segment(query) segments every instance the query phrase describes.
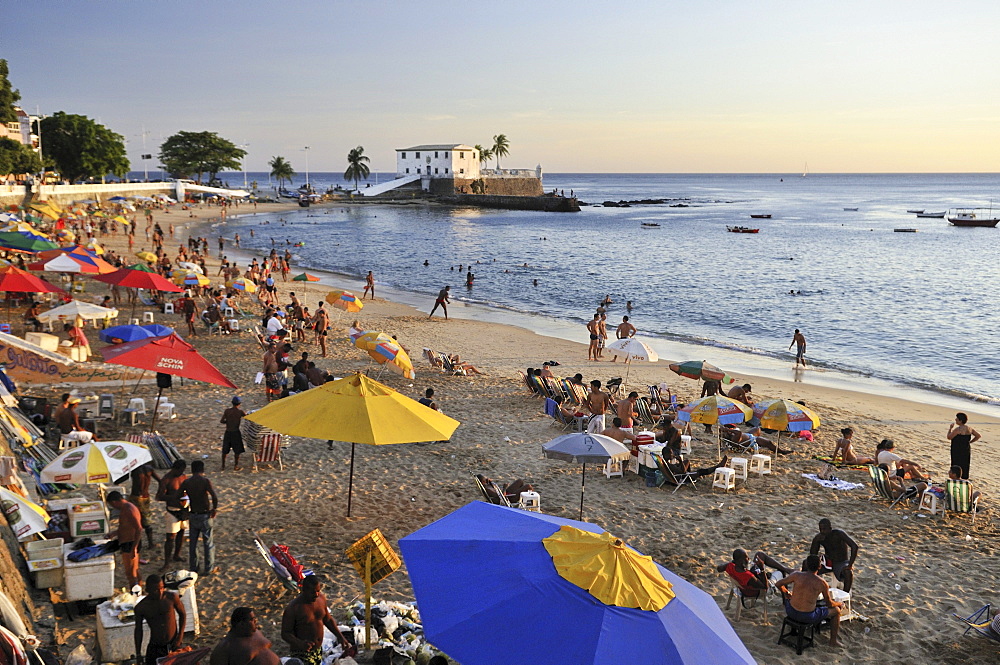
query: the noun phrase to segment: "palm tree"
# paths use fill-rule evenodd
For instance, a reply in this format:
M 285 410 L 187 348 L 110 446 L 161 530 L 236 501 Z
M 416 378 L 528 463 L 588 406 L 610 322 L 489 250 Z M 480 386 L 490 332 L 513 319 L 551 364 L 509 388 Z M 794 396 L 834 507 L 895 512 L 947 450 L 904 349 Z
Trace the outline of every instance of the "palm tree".
M 487 164 L 490 159 L 492 158 L 493 154 L 491 150 L 486 148 L 479 144 L 475 144 L 474 148 L 479 154 L 479 159 L 481 167 Z
M 370 162 L 369 158 L 363 154 L 365 149 L 361 146 L 358 146 L 349 152 L 347 158 L 349 165 L 344 174 L 344 180 L 354 180 L 356 192 L 358 189 L 358 181 L 361 179 L 367 179 L 370 173 L 370 169 L 367 163 Z
M 282 188 L 282 184 L 286 180 L 291 184 L 293 178 L 295 174 L 290 163 L 280 156 L 275 156 L 268 163 L 271 168 L 270 176 L 278 180 L 279 188 Z
M 503 134 L 498 134 L 493 137 L 494 143 L 491 150 L 491 156 L 497 160 L 497 170 L 500 171 L 500 158 L 508 156 L 509 143 L 507 137 Z

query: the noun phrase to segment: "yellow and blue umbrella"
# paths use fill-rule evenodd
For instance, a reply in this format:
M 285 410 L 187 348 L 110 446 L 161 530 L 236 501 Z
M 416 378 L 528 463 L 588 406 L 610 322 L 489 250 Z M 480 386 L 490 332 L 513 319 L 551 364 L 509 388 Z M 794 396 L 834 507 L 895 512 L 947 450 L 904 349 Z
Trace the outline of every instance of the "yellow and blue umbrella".
M 210 280 L 205 275 L 192 271 L 186 271 L 183 275 L 179 275 L 174 278 L 174 282 L 179 285 L 203 287 L 211 284 Z
M 510 644 L 538 663 L 604 664 L 608 663 L 750 665 L 756 663 L 713 597 L 595 525 L 476 501 L 468 504 L 398 541 L 420 610 L 426 639 L 464 665 L 493 665 L 510 661 Z
M 102 483 L 110 483 L 126 475 L 139 466 L 152 460 L 149 450 L 143 445 L 121 441 L 89 442 L 82 446 L 64 451 L 40 471 L 40 480 L 45 483 L 93 484 Z
M 404 349 L 397 343 L 380 342 L 371 348 L 366 349 L 370 357 L 378 363 L 407 378 L 411 379 L 415 379 L 415 373 L 412 362 Z
M 760 421 L 761 427 L 780 431 L 797 432 L 816 429 L 820 426 L 820 417 L 805 406 L 786 399 L 773 399 L 756 403 L 753 408 L 753 412 Z
M 227 283 L 228 287 L 251 294 L 258 290 L 257 286 L 252 280 L 241 277 Z
M 364 305 L 359 298 L 349 291 L 337 290 L 329 293 L 326 297 L 326 301 L 335 307 L 351 313 L 360 312 Z

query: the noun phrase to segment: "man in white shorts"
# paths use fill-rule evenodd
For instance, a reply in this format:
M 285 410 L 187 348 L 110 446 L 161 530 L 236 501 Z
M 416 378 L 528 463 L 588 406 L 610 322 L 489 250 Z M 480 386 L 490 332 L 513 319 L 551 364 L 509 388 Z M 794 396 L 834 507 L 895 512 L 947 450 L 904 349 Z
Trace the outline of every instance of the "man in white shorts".
M 165 528 L 164 561 L 161 571 L 165 571 L 169 568 L 171 561 L 179 562 L 184 560 L 181 556 L 181 551 L 184 539 L 185 531 L 188 527 L 187 515 L 189 508 L 189 502 L 180 490 L 180 486 L 186 479 L 184 472 L 186 465 L 185 460 L 176 460 L 169 471 L 161 479 L 156 499 L 165 502 Z

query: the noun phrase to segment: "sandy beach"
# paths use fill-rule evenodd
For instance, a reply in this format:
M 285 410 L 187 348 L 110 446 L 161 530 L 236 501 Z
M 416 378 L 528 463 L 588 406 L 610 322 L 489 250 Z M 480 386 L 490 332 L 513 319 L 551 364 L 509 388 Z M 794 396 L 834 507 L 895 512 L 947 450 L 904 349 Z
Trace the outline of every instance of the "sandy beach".
M 220 514 L 216 521 L 219 574 L 198 582 L 202 632 L 195 645 L 213 646 L 225 632 L 231 609 L 246 604 L 256 609 L 262 629 L 282 656 L 288 653 L 279 636 L 283 598 L 254 549 L 249 531 L 287 545 L 300 562 L 328 578 L 327 592 L 335 611 L 363 593 L 363 586 L 343 550 L 376 526 L 393 542 L 479 496 L 472 475 L 481 472 L 503 483 L 522 477 L 539 489 L 543 512 L 576 519 L 579 504 L 580 468 L 541 457 L 541 445 L 560 433 L 517 377 L 519 370 L 553 360 L 559 375 L 605 380 L 623 375 L 623 365 L 588 361 L 582 326 L 579 342 L 543 337 L 523 328 L 469 320 L 434 318 L 407 305 L 376 299 L 360 313 L 335 316 L 326 359 L 315 344 L 295 345 L 292 358 L 307 350 L 319 366 L 339 376 L 375 368 L 366 354 L 346 342 L 346 328 L 357 317 L 363 328 L 393 333 L 410 351 L 418 374 L 414 381 L 386 371 L 380 380 L 414 399 L 431 386 L 442 410 L 462 423 L 449 442 L 357 448 L 353 518 L 345 518 L 350 446 L 337 443 L 330 452 L 325 441 L 295 439 L 284 455 L 285 469 L 265 467 L 255 473 L 245 458 L 240 472 L 219 470 L 222 413 L 233 393 L 214 386 L 175 383 L 171 396 L 179 418 L 158 428 L 190 461 L 206 456 L 207 473 L 220 494 Z M 974 529 L 968 516 L 931 518 L 910 507 L 890 509 L 886 503 L 871 502 L 867 471 L 838 470 L 838 477 L 866 487 L 849 491 L 827 489 L 801 475 L 821 469 L 814 455 L 830 455 L 842 426 L 854 427 L 857 454 L 873 455 L 878 440 L 893 438 L 899 453 L 930 470 L 935 481 L 944 480 L 950 459 L 945 434 L 955 409 L 817 386 L 741 375 L 737 380 L 751 383 L 756 400 L 777 397 L 806 401 L 823 419 L 814 443 L 792 441 L 793 454 L 777 458 L 775 474 L 739 485 L 735 492 L 710 491 L 708 482 L 673 493 L 667 488 L 648 488 L 636 474 L 608 480 L 595 467 L 588 470 L 586 517 L 715 596 L 724 608 L 731 585 L 715 568 L 736 548 L 764 551 L 793 568 L 805 557 L 819 519 L 826 516 L 860 543 L 852 609 L 867 618 L 843 624 L 840 648 L 830 649 L 823 639 L 800 657 L 789 647 L 776 645 L 782 612 L 772 599 L 767 625 L 758 610 L 745 611 L 735 629 L 759 663 L 932 663 L 993 662 L 997 648 L 985 639 L 963 636 L 951 613 L 969 614 L 994 597 L 998 529 L 992 507 L 1000 482 L 991 447 L 1000 437 L 1000 421 L 973 414 L 971 423 L 984 437 L 973 449 L 972 478 L 991 508 L 977 517 Z M 211 338 L 201 332 L 190 341 L 238 385 L 247 411 L 265 405 L 263 386 L 253 385 L 262 353 L 250 334 Z M 701 383 L 673 375 L 666 365 L 681 358 L 632 366 L 628 386 L 645 394 L 647 385 L 667 382 L 683 403 L 699 394 Z M 423 347 L 456 353 L 486 372 L 486 376 L 449 376 L 431 368 L 420 352 Z M 93 640 L 93 617 L 60 623 L 57 638 L 67 654 L 78 642 Z M 181 224 L 206 223 L 219 209 L 201 208 L 191 217 L 157 214 L 156 221 L 176 224 L 175 238 L 165 243 L 171 253 L 187 237 Z M 376 598 L 413 601 L 405 567 L 375 587 Z M 291 281 L 278 284 L 281 303 L 292 290 L 312 309 L 330 288 Z M 696 426 L 692 460 L 694 467 L 716 462 L 716 440 Z M 157 316 L 157 320 L 184 332 L 180 315 Z M 213 251 L 209 277 L 217 273 L 216 239 L 203 230 Z M 98 239 L 124 254 L 124 237 Z M 141 574 L 155 573 L 161 562 L 158 550 Z M 137 394 L 151 400 L 154 389 L 143 385 Z M 258 211 L 283 209 L 283 204 L 260 204 Z M 87 295 L 105 292 L 98 284 Z

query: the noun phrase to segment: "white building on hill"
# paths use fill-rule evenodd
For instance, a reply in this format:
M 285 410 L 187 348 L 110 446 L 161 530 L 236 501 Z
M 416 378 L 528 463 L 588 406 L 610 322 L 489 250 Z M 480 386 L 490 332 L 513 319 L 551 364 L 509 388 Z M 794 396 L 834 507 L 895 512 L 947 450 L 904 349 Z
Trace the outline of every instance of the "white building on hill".
M 424 177 L 474 180 L 480 177 L 480 157 L 476 148 L 463 144 L 426 144 L 397 150 L 397 178 L 409 175 L 420 175 Z

